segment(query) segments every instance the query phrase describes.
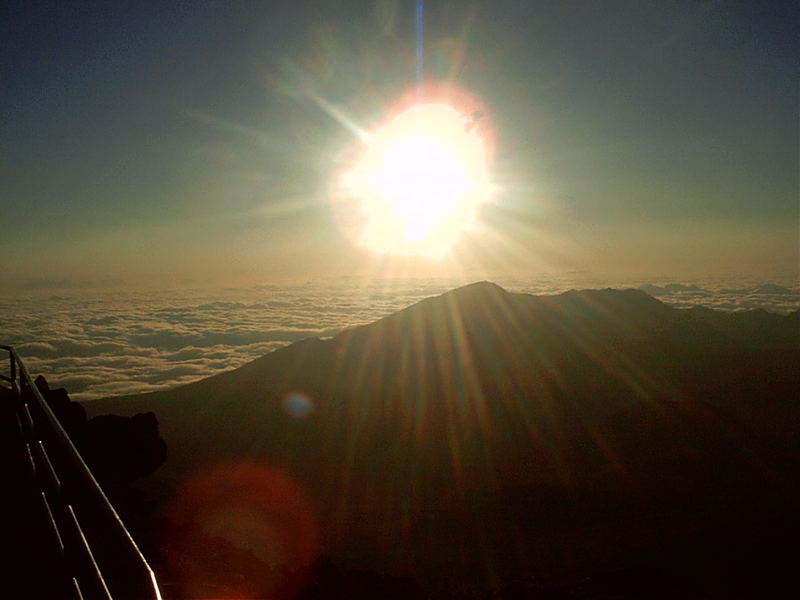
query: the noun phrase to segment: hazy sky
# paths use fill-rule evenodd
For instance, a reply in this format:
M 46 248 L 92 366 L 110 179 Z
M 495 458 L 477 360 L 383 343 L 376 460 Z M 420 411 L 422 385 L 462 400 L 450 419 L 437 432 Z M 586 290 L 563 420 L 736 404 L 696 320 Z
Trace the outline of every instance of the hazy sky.
M 5 2 L 0 31 L 0 248 L 4 286 L 76 285 L 265 282 L 341 275 L 452 274 L 454 269 L 481 276 L 569 271 L 679 278 L 736 274 L 774 279 L 798 276 L 798 10 L 796 2 L 589 2 L 551 1 L 425 2 L 424 70 L 428 81 L 448 81 L 482 101 L 492 131 L 494 200 L 480 211 L 477 230 L 465 236 L 446 261 L 382 259 L 354 246 L 341 232 L 329 203 L 331 185 L 356 137 L 346 123 L 370 129 L 416 82 L 414 1 L 140 2 Z

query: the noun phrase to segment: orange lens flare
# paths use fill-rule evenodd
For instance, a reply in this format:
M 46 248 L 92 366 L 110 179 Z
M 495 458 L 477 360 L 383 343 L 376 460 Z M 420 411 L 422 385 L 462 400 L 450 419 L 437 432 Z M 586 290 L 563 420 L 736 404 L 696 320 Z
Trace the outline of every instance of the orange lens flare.
M 243 599 L 265 598 L 288 599 L 295 597 L 304 584 L 310 567 L 318 552 L 317 531 L 312 509 L 301 488 L 293 478 L 280 469 L 259 462 L 238 462 L 219 465 L 190 479 L 181 489 L 169 512 L 169 528 L 164 535 L 162 549 L 166 557 L 169 577 L 177 588 L 175 597 L 213 597 Z

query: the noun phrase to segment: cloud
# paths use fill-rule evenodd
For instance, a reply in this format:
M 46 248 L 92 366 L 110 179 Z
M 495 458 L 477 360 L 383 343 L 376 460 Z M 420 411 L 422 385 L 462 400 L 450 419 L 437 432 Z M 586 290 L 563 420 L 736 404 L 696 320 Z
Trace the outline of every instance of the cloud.
M 800 307 L 800 290 L 772 283 L 761 284 L 735 288 L 707 285 L 703 287 L 674 283 L 664 285 L 644 284 L 638 287 L 649 294 L 657 297 L 664 302 L 679 308 L 687 308 L 693 306 L 703 306 L 727 311 L 748 310 L 760 308 L 773 312 L 786 314 Z
M 41 357 L 76 356 L 95 356 L 118 353 L 125 353 L 129 348 L 120 343 L 108 342 L 78 341 L 70 339 L 52 339 L 45 341 L 18 345 L 18 351 L 27 355 Z
M 227 332 L 211 331 L 197 334 L 193 333 L 179 333 L 168 330 L 163 330 L 147 334 L 136 334 L 128 338 L 129 343 L 134 346 L 176 350 L 190 346 L 194 347 L 223 346 L 236 346 L 249 345 L 259 342 L 292 342 L 311 337 L 319 337 L 324 330 L 306 329 L 279 329 L 260 332 L 256 331 Z
M 23 354 L 31 356 L 58 356 L 59 352 L 55 345 L 45 342 L 30 342 L 16 345 L 16 350 Z
M 108 317 L 103 317 L 88 319 L 86 323 L 89 325 L 110 325 L 119 322 L 120 318 L 115 316 L 106 316 Z
M 233 369 L 285 345 L 307 337 L 329 337 L 344 328 L 374 321 L 429 296 L 438 294 L 470 281 L 466 280 L 415 280 L 362 282 L 330 280 L 300 287 L 263 286 L 202 292 L 97 292 L 89 289 L 73 296 L 0 298 L 0 343 L 15 345 L 32 374 L 44 373 L 54 387 L 65 386 L 75 399 L 86 400 L 107 396 L 147 392 L 171 387 Z M 800 292 L 790 284 L 757 282 L 717 284 L 710 282 L 605 282 L 554 278 L 533 281 L 497 280 L 506 290 L 548 295 L 578 287 L 640 287 L 671 305 L 682 308 L 699 305 L 728 310 L 759 308 L 784 313 L 800 307 Z
M 32 373 L 44 373 L 55 387 L 65 386 L 74 398 L 84 400 L 111 395 L 149 391 L 188 382 L 234 368 L 292 342 L 309 337 L 330 337 L 345 327 L 372 321 L 420 299 L 420 293 L 405 289 L 360 290 L 355 294 L 347 285 L 292 288 L 272 287 L 222 290 L 200 294 L 185 293 L 105 292 L 102 296 L 91 290 L 71 296 L 0 298 L 0 341 L 16 346 Z
M 695 285 L 687 285 L 676 283 L 670 283 L 663 286 L 651 284 L 643 284 L 638 288 L 653 296 L 668 296 L 674 294 L 694 297 L 705 296 L 710 296 L 712 293 Z

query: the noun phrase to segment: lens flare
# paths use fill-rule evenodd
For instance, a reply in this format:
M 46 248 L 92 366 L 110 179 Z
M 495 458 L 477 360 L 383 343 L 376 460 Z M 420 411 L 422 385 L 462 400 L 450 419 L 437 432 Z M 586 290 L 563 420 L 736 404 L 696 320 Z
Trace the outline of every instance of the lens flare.
M 161 549 L 166 558 L 168 573 L 164 576 L 175 585 L 175 597 L 215 597 L 237 599 L 273 598 L 277 600 L 291 600 L 303 586 L 311 565 L 318 553 L 317 532 L 313 510 L 298 482 L 286 471 L 260 462 L 244 461 L 220 464 L 189 479 L 179 490 L 168 514 L 168 527 L 163 536 Z
M 285 395 L 283 399 L 283 407 L 285 412 L 292 417 L 296 419 L 302 419 L 310 415 L 314 409 L 314 402 L 309 396 L 301 392 L 290 392 Z

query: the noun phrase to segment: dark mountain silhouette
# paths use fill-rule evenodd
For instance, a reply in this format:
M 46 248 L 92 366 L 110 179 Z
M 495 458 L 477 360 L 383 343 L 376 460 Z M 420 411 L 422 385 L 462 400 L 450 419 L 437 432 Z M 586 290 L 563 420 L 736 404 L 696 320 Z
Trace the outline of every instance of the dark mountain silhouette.
M 797 311 L 785 317 L 760 311 L 725 313 L 704 309 L 674 310 L 639 290 L 581 290 L 545 297 L 509 293 L 484 281 L 430 298 L 369 325 L 351 328 L 330 339 L 300 341 L 235 370 L 168 391 L 86 403 L 92 414 L 156 412 L 171 454 L 165 465 L 148 480 L 149 490 L 162 498 L 165 515 L 187 480 L 219 464 L 262 464 L 287 476 L 303 491 L 318 529 L 316 552 L 328 553 L 337 563 L 415 578 L 428 590 L 500 590 L 510 598 L 541 592 L 544 580 L 552 593 L 644 597 L 728 597 L 730 593 L 788 585 L 798 491 L 800 356 L 800 322 Z M 289 520 L 269 501 L 271 514 Z M 241 535 L 231 543 L 247 546 Z

